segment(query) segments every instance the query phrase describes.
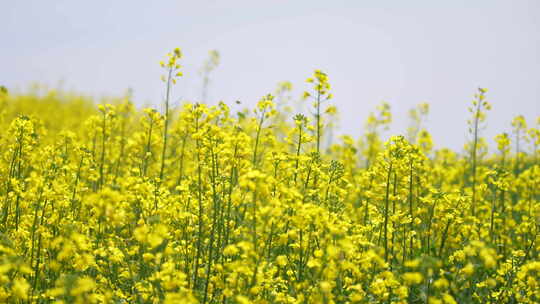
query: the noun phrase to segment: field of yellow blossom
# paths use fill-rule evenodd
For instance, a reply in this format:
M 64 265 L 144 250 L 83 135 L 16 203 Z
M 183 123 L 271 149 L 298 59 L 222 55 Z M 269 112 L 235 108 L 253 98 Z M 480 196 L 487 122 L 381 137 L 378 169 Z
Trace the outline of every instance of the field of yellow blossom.
M 233 113 L 227 104 L 184 103 L 179 109 L 168 105 L 177 79 L 182 76 L 180 49 L 175 49 L 163 60 L 165 103 L 157 109 L 136 109 L 129 95 L 97 104 L 91 98 L 50 90 L 14 94 L 2 86 L 0 94 L 0 303 L 447 303 L 540 303 L 540 295 L 540 135 L 540 119 L 528 126 L 522 115 L 515 118 L 508 132 L 496 136 L 497 148 L 490 151 L 480 131 L 489 119 L 489 95 L 486 89 L 478 89 L 471 104 L 469 124 L 470 139 L 463 153 L 435 148 L 423 123 L 430 109 L 425 103 L 410 111 L 411 125 L 405 136 L 394 136 L 384 143 L 380 134 L 392 120 L 389 104 L 383 104 L 368 116 L 363 134 L 357 140 L 345 135 L 327 144 L 335 109 L 329 76 L 317 69 L 307 81 L 312 89 L 303 94 L 311 108 L 303 114 L 289 112 L 283 93 L 291 90 L 290 83 L 282 83 L 275 93 L 262 96 L 255 109 Z

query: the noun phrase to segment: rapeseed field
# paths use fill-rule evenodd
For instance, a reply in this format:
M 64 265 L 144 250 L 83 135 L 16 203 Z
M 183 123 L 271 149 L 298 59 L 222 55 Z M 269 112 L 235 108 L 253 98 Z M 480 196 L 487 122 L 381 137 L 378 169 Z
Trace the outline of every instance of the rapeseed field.
M 367 117 L 365 128 L 356 135 L 329 138 L 338 105 L 332 98 L 331 77 L 318 69 L 306 80 L 311 88 L 302 98 L 310 108 L 303 113 L 293 113 L 287 98 L 291 83 L 281 83 L 277 91 L 262 96 L 254 109 L 235 112 L 226 104 L 187 103 L 173 108 L 171 98 L 182 72 L 180 49 L 174 49 L 162 62 L 165 99 L 162 107 L 137 109 L 130 96 L 96 102 L 92 98 L 57 91 L 13 93 L 2 87 L 0 97 L 0 303 L 448 303 L 540 303 L 540 151 L 540 121 L 528 122 L 518 115 L 506 132 L 495 137 L 496 149 L 489 149 L 481 131 L 489 121 L 489 92 L 483 88 L 473 91 L 468 121 L 470 137 L 463 152 L 435 148 L 424 123 L 429 111 L 429 104 L 421 104 L 410 112 L 411 124 L 406 133 L 383 141 L 382 131 L 393 121 L 389 104 L 383 104 Z

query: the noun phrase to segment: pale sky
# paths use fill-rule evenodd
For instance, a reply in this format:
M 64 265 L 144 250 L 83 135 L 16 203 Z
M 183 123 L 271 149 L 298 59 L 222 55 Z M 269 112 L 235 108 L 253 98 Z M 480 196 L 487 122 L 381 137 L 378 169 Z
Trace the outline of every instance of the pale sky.
M 540 0 L 392 1 L 388 0 L 356 1 L 231 0 L 213 1 L 150 1 L 0 0 L 0 83 L 15 91 L 22 91 L 34 82 L 71 89 L 96 96 L 120 96 L 129 87 L 133 88 L 136 102 L 140 105 L 151 103 L 159 106 L 165 90 L 159 79 L 161 72 L 158 62 L 174 47 L 182 47 L 185 76 L 173 90 L 173 98 L 194 100 L 200 97 L 201 79 L 198 72 L 210 50 L 215 49 L 221 53 L 221 64 L 211 77 L 209 100 L 223 100 L 229 103 L 239 100 L 251 106 L 262 96 L 273 91 L 279 81 L 288 80 L 295 86 L 294 96 L 299 97 L 307 86 L 304 81 L 317 67 L 328 74 L 340 116 L 341 132 L 357 137 L 361 134 L 366 116 L 383 100 L 391 103 L 394 120 L 389 134 L 404 133 L 408 123 L 407 111 L 419 102 L 427 101 L 432 105 L 427 128 L 432 132 L 436 146 L 461 149 L 467 137 L 467 108 L 478 86 L 489 88 L 488 99 L 493 105 L 483 134 L 491 141 L 495 134 L 510 130 L 510 122 L 515 115 L 524 114 L 531 127 L 540 113 Z

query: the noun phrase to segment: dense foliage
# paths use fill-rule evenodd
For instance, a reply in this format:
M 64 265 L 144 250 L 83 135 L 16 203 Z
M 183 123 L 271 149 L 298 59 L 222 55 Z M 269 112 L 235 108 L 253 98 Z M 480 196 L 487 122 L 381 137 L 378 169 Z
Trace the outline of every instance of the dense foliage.
M 317 70 L 308 80 L 312 90 L 303 94 L 311 108 L 302 115 L 289 112 L 291 84 L 281 83 L 277 92 L 262 97 L 255 109 L 233 113 L 226 104 L 185 103 L 178 109 L 169 106 L 173 85 L 180 76 L 180 50 L 174 50 L 162 64 L 167 95 L 163 111 L 134 108 L 129 96 L 106 101 L 95 108 L 92 99 L 53 91 L 10 94 L 3 87 L 0 95 L 0 301 L 12 303 L 469 303 L 538 303 L 540 299 L 540 263 L 539 256 L 540 201 L 539 128 L 528 128 L 522 116 L 515 119 L 510 133 L 496 136 L 497 150 L 490 153 L 481 132 L 489 108 L 485 89 L 479 89 L 470 107 L 470 140 L 462 154 L 446 149 L 435 149 L 423 124 L 430 107 L 425 103 L 410 111 L 411 125 L 406 136 L 396 136 L 383 143 L 381 133 L 391 121 L 390 105 L 382 104 L 367 120 L 364 134 L 357 140 L 345 135 L 329 143 L 335 109 L 327 74 Z

